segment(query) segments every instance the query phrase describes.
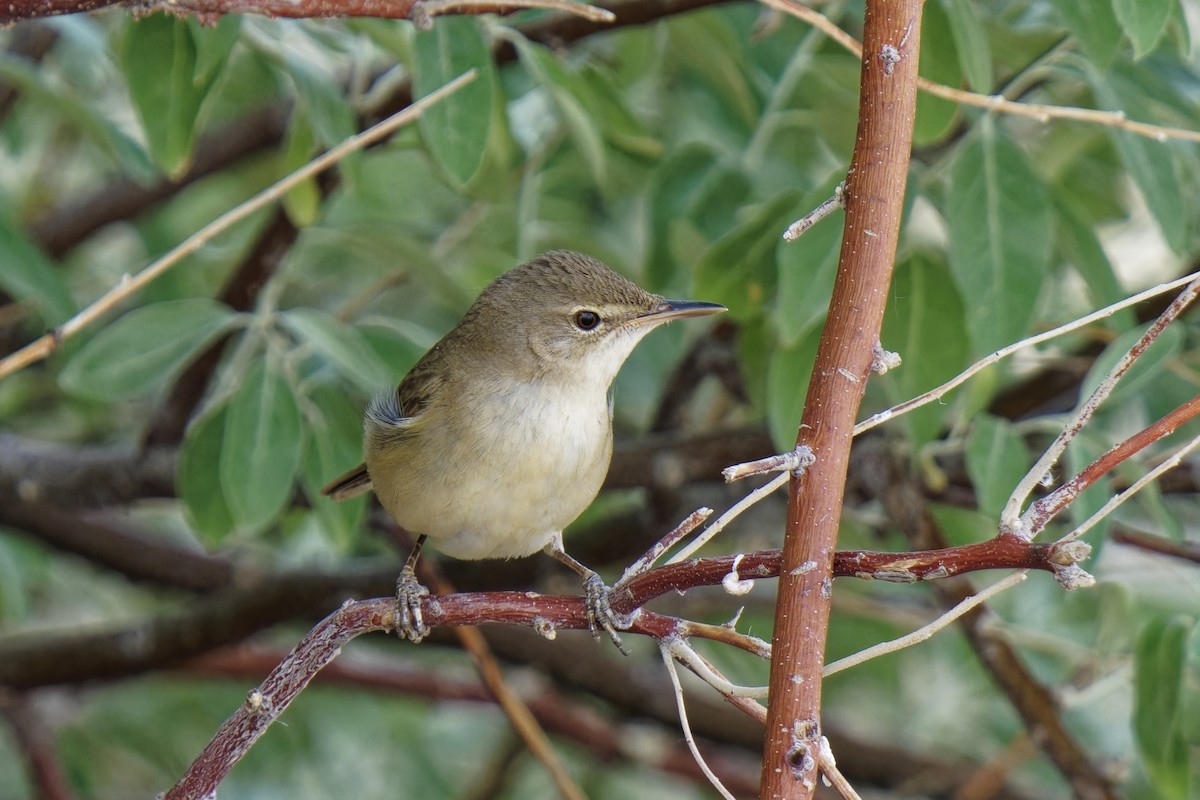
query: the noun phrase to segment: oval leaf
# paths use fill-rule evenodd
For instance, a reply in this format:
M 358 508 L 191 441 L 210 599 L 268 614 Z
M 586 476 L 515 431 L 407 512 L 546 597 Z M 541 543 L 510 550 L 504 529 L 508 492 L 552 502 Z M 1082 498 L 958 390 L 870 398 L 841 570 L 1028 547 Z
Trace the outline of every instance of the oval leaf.
M 977 136 L 960 151 L 952 170 L 947 216 L 950 230 L 951 266 L 966 303 L 967 318 L 976 354 L 988 353 L 1022 337 L 1029 330 L 1044 278 L 1048 271 L 1052 229 L 1048 193 L 1041 179 L 1028 164 L 1022 151 L 986 117 Z
M 438 18 L 431 31 L 420 31 L 415 34 L 414 48 L 415 56 L 413 83 L 415 99 L 420 99 L 471 69 L 477 70 L 477 78 L 452 96 L 426 110 L 418 122 L 427 147 L 450 178 L 460 186 L 466 185 L 482 166 L 492 115 L 492 55 L 475 19 L 467 16 Z
M 1112 9 L 1119 24 L 1134 45 L 1135 57 L 1140 59 L 1153 50 L 1165 30 L 1173 8 L 1178 5 L 1177 0 L 1112 0 Z
M 220 457 L 220 484 L 236 525 L 241 529 L 255 530 L 264 526 L 276 517 L 291 497 L 294 477 L 298 468 L 302 442 L 302 431 L 298 406 L 290 386 L 278 373 L 259 362 L 252 367 L 230 401 Z
M 1032 458 L 1021 437 L 1008 422 L 986 414 L 979 414 L 974 420 L 966 444 L 966 466 L 976 493 L 976 504 L 981 511 L 994 519 L 998 518 L 1014 487 L 1024 476 L 1032 464 Z
M 299 308 L 284 312 L 281 316 L 284 323 L 299 339 L 308 343 L 321 354 L 333 369 L 353 381 L 367 393 L 373 393 L 388 386 L 395 376 L 356 329 L 340 321 L 331 315 L 315 309 Z
M 152 14 L 130 24 L 123 44 L 121 62 L 129 90 L 154 161 L 169 175 L 176 176 L 186 170 L 197 130 L 196 121 L 209 84 L 197 81 L 198 52 L 187 22 L 164 14 Z
M 177 475 L 178 490 L 190 523 L 195 530 L 211 542 L 218 542 L 233 530 L 234 521 L 221 487 L 219 466 L 227 416 L 225 406 L 208 411 L 190 426 L 181 447 Z
M 129 312 L 85 344 L 67 364 L 60 377 L 60 382 L 67 390 L 80 395 L 106 400 L 112 400 L 141 391 L 161 380 L 215 338 L 237 316 L 229 308 L 209 298 L 188 298 L 149 305 Z

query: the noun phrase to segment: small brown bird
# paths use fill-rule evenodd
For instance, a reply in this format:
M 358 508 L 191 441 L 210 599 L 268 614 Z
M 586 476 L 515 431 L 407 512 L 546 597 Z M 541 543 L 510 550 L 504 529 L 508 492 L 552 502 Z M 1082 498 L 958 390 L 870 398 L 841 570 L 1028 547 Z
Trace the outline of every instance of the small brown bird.
M 608 604 L 608 589 L 598 575 L 564 552 L 561 533 L 595 498 L 606 476 L 612 453 L 611 383 L 636 344 L 656 326 L 675 319 L 719 313 L 727 309 L 714 303 L 674 301 L 647 292 L 591 257 L 570 251 L 550 251 L 501 275 L 483 291 L 462 320 L 415 365 L 394 391 L 378 396 L 367 409 L 364 421 L 365 462 L 322 490 L 336 500 L 351 498 L 371 489 L 400 526 L 420 537 L 398 580 L 400 633 L 417 643 L 428 633 L 420 611 L 420 597 L 429 592 L 416 581 L 414 567 L 426 538 L 460 560 L 521 557 L 543 550 L 576 571 L 584 581 L 589 623 L 595 636 L 602 626 L 620 647 L 615 628 L 629 624 L 616 618 Z

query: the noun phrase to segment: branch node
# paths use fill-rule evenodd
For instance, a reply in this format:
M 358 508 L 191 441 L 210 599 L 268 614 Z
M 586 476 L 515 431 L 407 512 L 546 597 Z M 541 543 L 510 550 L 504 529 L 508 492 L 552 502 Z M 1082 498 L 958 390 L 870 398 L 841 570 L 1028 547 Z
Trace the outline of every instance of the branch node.
M 1054 575 L 1057 582 L 1066 590 L 1071 591 L 1077 589 L 1094 587 L 1096 580 L 1092 575 L 1075 564 L 1064 566 L 1054 565 Z
M 878 342 L 872 350 L 871 372 L 882 376 L 892 369 L 898 368 L 902 363 L 902 359 L 898 353 L 884 349 Z
M 260 718 L 272 715 L 273 711 L 273 706 L 271 700 L 257 687 L 247 693 L 245 704 L 245 708 L 248 715 L 252 718 Z
M 808 467 L 815 463 L 815 455 L 807 445 L 798 445 L 793 451 L 731 466 L 721 471 L 727 484 L 749 476 L 773 472 L 789 471 L 794 478 L 802 477 Z
M 791 242 L 796 240 L 819 221 L 839 208 L 844 208 L 845 202 L 844 198 L 845 182 L 843 181 L 835 187 L 833 196 L 819 205 L 803 217 L 791 224 L 782 236 L 786 242 Z
M 422 0 L 417 0 L 413 4 L 409 12 L 409 20 L 418 31 L 426 32 L 432 30 L 434 23 L 433 15 L 425 6 Z
M 1052 544 L 1048 554 L 1048 560 L 1053 564 L 1063 566 L 1070 566 L 1086 559 L 1091 555 L 1092 547 L 1088 543 L 1076 540 Z
M 557 631 L 554 623 L 550 620 L 540 616 L 534 618 L 532 627 L 537 634 L 548 640 L 554 641 L 557 635 Z
M 888 76 L 892 75 L 896 65 L 901 61 L 902 57 L 898 49 L 894 46 L 890 44 L 884 44 L 881 48 L 879 58 L 883 65 L 884 74 Z
M 809 741 L 817 736 L 819 725 L 816 720 L 798 720 L 793 723 L 791 745 L 786 752 L 785 756 L 788 764 L 792 768 L 794 777 L 803 781 L 804 788 L 810 791 L 814 788 L 811 777 L 816 771 L 816 760 L 810 750 Z

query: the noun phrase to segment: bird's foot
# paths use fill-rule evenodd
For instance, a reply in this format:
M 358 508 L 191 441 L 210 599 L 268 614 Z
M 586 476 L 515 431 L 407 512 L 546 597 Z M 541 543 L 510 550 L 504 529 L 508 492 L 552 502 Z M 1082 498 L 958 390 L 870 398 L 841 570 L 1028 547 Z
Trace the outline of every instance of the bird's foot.
M 624 646 L 617 632 L 617 628 L 628 629 L 633 621 L 632 615 L 613 612 L 610 602 L 611 589 L 606 585 L 597 573 L 589 571 L 584 575 L 583 582 L 588 627 L 594 638 L 599 639 L 601 629 L 606 632 L 612 642 L 622 654 L 628 656 L 629 652 Z
M 429 595 L 429 589 L 417 581 L 413 567 L 406 565 L 402 570 L 397 582 L 396 591 L 396 616 L 397 620 L 396 631 L 397 635 L 414 643 L 420 643 L 431 631 L 424 623 L 420 599 Z

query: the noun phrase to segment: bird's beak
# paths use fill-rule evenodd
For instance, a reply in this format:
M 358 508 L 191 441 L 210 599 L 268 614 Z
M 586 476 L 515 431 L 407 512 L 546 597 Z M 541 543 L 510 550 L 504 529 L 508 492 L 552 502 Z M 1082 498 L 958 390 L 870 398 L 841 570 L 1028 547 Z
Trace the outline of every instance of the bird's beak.
M 638 325 L 648 324 L 653 325 L 677 319 L 710 315 L 727 311 L 728 309 L 720 304 L 698 301 L 664 300 L 645 313 L 635 319 L 634 323 Z

